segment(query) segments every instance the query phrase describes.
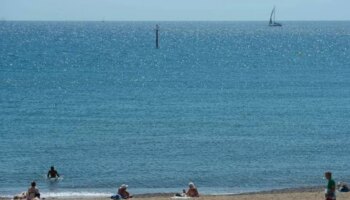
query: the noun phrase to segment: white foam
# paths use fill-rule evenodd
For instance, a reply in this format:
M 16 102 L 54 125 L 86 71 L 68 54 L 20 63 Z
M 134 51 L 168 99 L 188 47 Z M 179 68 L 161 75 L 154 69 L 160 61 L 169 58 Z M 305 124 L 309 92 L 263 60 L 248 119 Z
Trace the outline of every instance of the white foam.
M 93 192 L 86 192 L 83 191 L 79 192 L 52 192 L 42 193 L 41 196 L 45 198 L 50 197 L 64 197 L 66 198 L 73 197 L 71 198 L 76 197 L 109 197 L 113 195 L 112 193 Z
M 6 195 L 0 194 L 0 198 L 13 198 L 13 195 Z

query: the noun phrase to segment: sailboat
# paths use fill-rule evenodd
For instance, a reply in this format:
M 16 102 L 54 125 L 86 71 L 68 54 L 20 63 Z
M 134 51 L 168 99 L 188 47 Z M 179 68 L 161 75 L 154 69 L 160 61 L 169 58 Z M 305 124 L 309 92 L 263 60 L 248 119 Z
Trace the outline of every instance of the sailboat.
M 270 16 L 269 26 L 275 27 L 278 26 L 278 27 L 282 26 L 282 24 L 275 21 L 275 13 L 276 11 L 275 6 L 274 6 Z

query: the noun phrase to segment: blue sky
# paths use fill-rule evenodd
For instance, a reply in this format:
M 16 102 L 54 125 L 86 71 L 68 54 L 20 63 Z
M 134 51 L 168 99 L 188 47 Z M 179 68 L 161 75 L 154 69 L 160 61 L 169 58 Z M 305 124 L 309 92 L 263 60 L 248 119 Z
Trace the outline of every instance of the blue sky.
M 260 20 L 267 20 L 274 4 L 277 8 L 277 19 L 282 21 L 285 20 L 350 20 L 350 0 L 0 0 L 0 19 L 5 20 L 107 20 L 150 20 L 154 21 L 179 20 L 227 20 L 231 21 Z

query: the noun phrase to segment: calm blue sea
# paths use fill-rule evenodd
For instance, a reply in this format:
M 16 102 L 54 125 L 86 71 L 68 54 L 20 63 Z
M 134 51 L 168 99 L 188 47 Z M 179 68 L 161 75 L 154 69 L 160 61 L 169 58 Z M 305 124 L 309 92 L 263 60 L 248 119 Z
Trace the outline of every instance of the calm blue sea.
M 26 190 L 32 180 L 36 180 L 43 196 L 86 195 L 108 195 L 114 193 L 120 184 L 127 183 L 131 193 L 180 192 L 191 180 L 197 185 L 201 194 L 232 193 L 280 188 L 312 186 L 325 184 L 322 173 L 327 170 L 333 171 L 336 181 L 350 181 L 350 22 L 284 22 L 284 27 L 268 27 L 266 22 L 157 22 L 160 26 L 160 49 L 155 48 L 155 22 L 14 22 L 2 21 L 0 28 L 0 196 L 8 196 Z M 51 164 L 55 166 L 64 179 L 57 183 L 50 183 L 44 178 Z

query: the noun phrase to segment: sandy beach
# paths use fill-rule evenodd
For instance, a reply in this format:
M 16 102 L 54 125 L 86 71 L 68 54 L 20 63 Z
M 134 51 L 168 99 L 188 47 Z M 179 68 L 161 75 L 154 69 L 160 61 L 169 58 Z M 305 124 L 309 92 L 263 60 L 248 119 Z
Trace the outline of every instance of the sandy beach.
M 324 193 L 322 188 L 316 187 L 314 188 L 288 189 L 275 190 L 262 192 L 241 194 L 227 195 L 204 195 L 198 198 L 193 198 L 191 199 L 204 200 L 324 200 Z M 167 193 L 165 194 L 155 194 L 135 195 L 133 199 L 144 200 L 170 200 L 173 194 Z M 102 197 L 80 198 L 73 197 L 51 198 L 47 198 L 44 197 L 41 199 L 52 200 L 106 200 L 111 199 L 108 197 Z M 337 200 L 350 200 L 350 193 L 337 193 Z M 10 200 L 10 198 L 0 198 L 0 200 Z

